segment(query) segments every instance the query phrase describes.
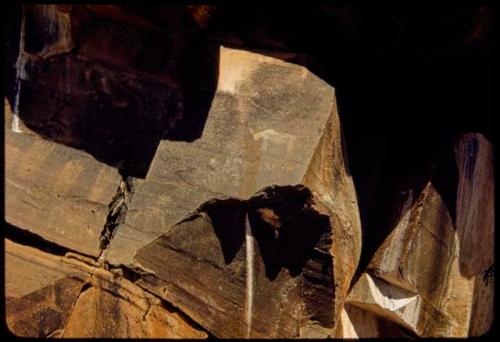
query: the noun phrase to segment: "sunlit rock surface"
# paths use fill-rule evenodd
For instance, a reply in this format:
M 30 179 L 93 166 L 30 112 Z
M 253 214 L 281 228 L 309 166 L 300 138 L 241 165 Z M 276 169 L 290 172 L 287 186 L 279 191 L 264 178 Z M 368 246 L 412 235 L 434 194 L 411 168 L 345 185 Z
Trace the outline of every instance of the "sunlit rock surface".
M 367 9 L 350 5 L 325 5 L 305 7 L 241 8 L 224 5 L 62 5 L 20 4 L 6 7 L 5 100 L 5 314 L 8 331 L 22 337 L 269 338 L 466 337 L 486 334 L 493 327 L 494 251 L 494 154 L 492 88 L 494 15 L 489 3 L 466 8 L 404 9 Z

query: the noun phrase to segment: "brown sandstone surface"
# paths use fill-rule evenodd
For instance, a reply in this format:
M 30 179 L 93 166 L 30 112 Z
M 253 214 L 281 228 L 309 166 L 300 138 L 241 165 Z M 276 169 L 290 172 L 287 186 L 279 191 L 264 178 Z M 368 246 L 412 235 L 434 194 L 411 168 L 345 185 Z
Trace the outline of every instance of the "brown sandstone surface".
M 371 14 L 351 6 L 317 6 L 301 9 L 238 9 L 220 5 L 165 6 L 155 5 L 59 5 L 27 4 L 9 7 L 4 108 L 5 196 L 5 317 L 9 332 L 21 337 L 118 338 L 280 338 L 464 337 L 485 335 L 492 327 L 494 316 L 494 142 L 486 117 L 489 85 L 483 78 L 489 62 L 488 47 L 493 19 L 489 6 L 433 12 L 415 20 L 408 12 L 379 10 Z M 469 114 L 464 120 L 454 114 L 461 111 Z

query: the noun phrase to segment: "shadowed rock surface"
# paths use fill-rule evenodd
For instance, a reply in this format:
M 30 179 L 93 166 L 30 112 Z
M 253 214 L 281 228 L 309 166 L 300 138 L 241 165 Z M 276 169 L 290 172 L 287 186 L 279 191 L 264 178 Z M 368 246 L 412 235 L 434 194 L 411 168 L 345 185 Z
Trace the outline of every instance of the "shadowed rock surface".
M 492 212 L 493 198 L 491 194 L 494 183 L 490 173 L 493 169 L 489 141 L 480 135 L 468 134 L 461 137 L 455 145 L 458 174 L 456 204 L 456 211 L 449 208 L 445 200 L 436 189 L 443 187 L 439 169 L 432 178 L 424 182 L 423 188 L 418 185 L 401 192 L 400 214 L 391 233 L 375 253 L 367 269 L 356 282 L 347 299 L 350 305 L 397 322 L 415 335 L 425 337 L 448 336 L 465 337 L 485 334 L 493 319 L 493 302 L 484 302 L 486 296 L 493 296 L 493 284 L 490 271 L 493 260 L 490 253 L 494 245 Z M 384 330 L 371 329 L 367 332 L 363 330 L 364 320 L 358 313 L 346 320 L 365 337 L 379 337 L 387 335 Z M 472 229 L 466 222 L 483 223 Z M 455 211 L 457 216 L 455 226 L 453 215 Z M 473 193 L 476 188 L 481 188 L 481 192 Z M 452 155 L 453 151 L 448 149 L 447 154 Z M 477 268 L 474 274 L 469 270 Z M 481 206 L 476 205 L 481 200 Z M 464 202 L 465 195 L 468 203 Z
M 167 233 L 139 251 L 135 258 L 138 264 L 155 273 L 155 278 L 144 277 L 144 285 L 155 290 L 161 297 L 163 292 L 172 303 L 176 303 L 217 336 L 244 336 L 247 326 L 244 320 L 247 291 L 252 291 L 252 323 L 250 336 L 255 337 L 299 336 L 306 333 L 326 334 L 334 323 L 334 307 L 335 291 L 331 251 L 332 245 L 331 232 L 328 217 L 320 214 L 311 207 L 310 192 L 304 188 L 273 188 L 264 190 L 247 201 L 213 201 L 203 206 L 199 214 L 175 226 Z M 249 265 L 246 264 L 245 217 L 246 213 L 255 239 L 255 256 L 253 289 L 247 289 L 245 284 Z M 263 210 L 273 211 L 280 226 L 269 224 Z M 165 264 L 163 260 L 171 260 L 172 263 Z M 150 278 L 153 284 L 146 284 Z
M 21 134 L 12 132 L 10 128 L 11 119 L 6 116 L 5 125 L 5 218 L 8 223 L 31 232 L 74 251 L 95 257 L 99 255 L 99 239 L 108 214 L 108 206 L 116 192 L 117 185 L 121 178 L 117 170 L 100 163 L 84 152 L 44 140 L 33 134 Z
M 493 71 L 498 59 L 493 52 L 495 17 L 490 0 L 459 8 L 364 8 L 350 3 L 300 7 L 235 7 L 228 5 L 99 5 L 13 4 L 6 7 L 5 96 L 5 311 L 8 331 L 22 337 L 265 338 L 466 337 L 492 333 L 494 273 L 494 196 Z
M 120 227 L 111 244 L 107 258 L 109 263 L 141 268 L 156 275 L 151 285 L 157 293 L 196 317 L 203 326 L 219 337 L 243 336 L 247 325 L 244 319 L 245 301 L 247 288 L 244 284 L 246 266 L 243 244 L 245 210 L 238 201 L 251 206 L 258 191 L 266 192 L 266 187 L 276 184 L 278 196 L 267 194 L 272 209 L 280 220 L 289 220 L 295 223 L 280 222 L 283 227 L 265 228 L 250 209 L 249 214 L 259 252 L 255 259 L 262 259 L 265 274 L 256 296 L 253 316 L 260 320 L 252 326 L 250 336 L 269 336 L 284 337 L 334 334 L 337 316 L 360 253 L 359 226 L 352 183 L 346 171 L 341 149 L 341 139 L 333 89 L 302 67 L 258 54 L 221 47 L 220 53 L 219 82 L 202 136 L 192 143 L 169 141 L 161 141 L 145 181 L 138 185 L 124 225 Z M 234 202 L 227 200 L 228 212 L 223 220 L 236 225 L 229 229 L 203 224 L 203 220 L 185 220 L 198 210 L 211 212 L 206 202 L 233 197 Z M 316 214 L 298 213 L 293 204 L 295 193 L 285 187 L 302 185 L 311 186 L 302 190 L 309 194 L 305 197 L 315 209 Z M 303 255 L 313 253 L 313 248 L 319 248 L 317 259 L 312 261 L 302 278 L 308 285 L 299 285 L 297 277 L 309 259 Z M 204 262 L 211 265 L 215 256 L 222 271 L 212 268 L 204 277 Z M 256 305 L 260 300 L 264 302 L 276 297 L 275 309 Z M 220 264 L 222 256 L 240 261 L 229 265 Z M 341 236 L 348 249 L 344 249 L 341 241 L 334 250 L 332 241 Z M 196 261 L 200 270 L 192 274 L 192 266 Z M 308 296 L 318 304 L 303 304 Z M 341 198 L 345 198 L 346 205 L 333 205 Z M 279 272 L 286 267 L 292 279 Z M 301 318 L 302 304 L 309 316 Z M 316 279 L 320 288 L 315 289 L 314 281 L 306 282 L 310 278 Z M 271 229 L 280 229 L 278 241 Z M 214 291 L 220 292 L 220 299 L 213 299 Z M 167 289 L 158 286 L 164 279 Z M 142 248 L 157 238 L 153 246 Z M 184 248 L 179 245 L 189 242 L 193 244 Z M 239 274 L 239 280 L 233 279 L 233 272 Z M 291 317 L 279 318 L 286 311 Z M 321 327 L 320 332 L 315 331 L 315 323 Z M 188 252 L 175 253 L 179 248 Z M 177 260 L 167 264 L 163 260 Z M 295 293 L 301 286 L 303 293 Z M 220 283 L 229 284 L 219 289 Z M 190 274 L 182 278 L 184 271 Z

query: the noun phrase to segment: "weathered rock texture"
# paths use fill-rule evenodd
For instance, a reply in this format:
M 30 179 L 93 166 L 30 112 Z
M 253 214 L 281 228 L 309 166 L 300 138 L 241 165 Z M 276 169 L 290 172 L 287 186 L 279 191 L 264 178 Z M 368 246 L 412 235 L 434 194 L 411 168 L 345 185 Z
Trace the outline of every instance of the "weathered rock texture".
M 14 335 L 30 337 L 264 338 L 460 337 L 484 335 L 492 326 L 494 275 L 493 142 L 490 121 L 493 12 L 488 4 L 467 8 L 422 10 L 382 9 L 370 11 L 350 5 L 326 5 L 303 8 L 239 8 L 223 5 L 164 6 L 156 5 L 55 5 L 23 4 L 7 8 L 5 130 L 5 285 L 7 326 Z
M 92 260 L 70 253 L 60 256 L 40 251 L 32 247 L 20 245 L 5 239 L 6 253 L 6 281 L 5 285 L 7 326 L 17 336 L 34 337 L 106 337 L 204 338 L 208 337 L 205 333 L 194 328 L 174 310 L 166 308 L 158 298 L 148 294 L 138 286 L 123 278 L 119 272 L 112 273 L 99 267 Z
M 360 309 L 366 311 L 365 315 L 375 315 L 396 323 L 415 335 L 425 337 L 464 337 L 485 334 L 491 325 L 493 317 L 493 301 L 485 302 L 485 297 L 493 295 L 493 254 L 494 247 L 493 224 L 493 160 L 491 143 L 480 134 L 465 134 L 458 142 L 455 149 L 458 172 L 456 203 L 450 203 L 457 208 L 450 208 L 433 184 L 441 182 L 435 177 L 426 183 L 417 198 L 413 197 L 417 188 L 410 189 L 402 206 L 401 214 L 394 229 L 374 255 L 366 271 L 356 282 L 348 297 L 348 305 L 357 308 L 353 314 L 348 311 L 345 317 L 346 337 L 360 330 L 359 337 L 376 337 L 387 336 L 390 332 L 380 328 L 366 329 L 364 316 L 358 313 Z M 456 212 L 456 220 L 452 215 Z
M 123 278 L 117 273 L 113 273 L 98 268 L 92 275 L 91 284 L 92 286 L 83 291 L 77 299 L 66 326 L 63 337 L 98 337 L 131 338 L 143 337 L 148 338 L 158 337 L 165 338 L 191 338 L 195 339 L 206 338 L 207 334 L 192 327 L 177 313 L 164 307 L 159 299 L 149 294 L 133 283 Z
M 142 269 L 155 275 L 154 280 L 143 283 L 185 311 L 218 337 L 245 336 L 247 328 L 250 336 L 267 336 L 284 337 L 332 334 L 360 253 L 360 235 L 353 184 L 348 175 L 342 153 L 342 144 L 333 88 L 303 68 L 270 57 L 222 47 L 220 51 L 219 82 L 202 135 L 192 143 L 169 141 L 161 141 L 145 181 L 138 185 L 124 224 L 118 230 L 107 255 L 108 262 Z M 255 266 L 247 265 L 246 255 L 254 238 L 255 258 Z M 255 267 L 254 291 L 245 282 L 249 267 Z M 253 234 L 252 240 L 245 239 L 245 217 L 248 213 Z M 308 277 L 315 278 L 319 285 L 306 285 Z M 245 315 L 252 315 L 254 322 L 249 322 Z M 253 295 L 253 304 L 245 303 Z M 324 309 L 311 309 L 320 304 Z M 249 304 L 253 312 L 246 314 Z
M 10 120 L 5 118 L 5 219 L 9 223 L 38 235 L 45 239 L 87 255 L 98 256 L 100 251 L 99 245 L 100 237 L 108 215 L 108 206 L 112 201 L 121 178 L 117 170 L 100 163 L 84 152 L 45 140 L 33 134 L 19 134 L 11 131 Z
M 87 151 L 99 160 L 135 176 L 144 177 L 160 139 L 165 136 L 188 141 L 197 137 L 198 132 L 191 125 L 203 122 L 213 94 L 205 88 L 212 88 L 217 79 L 217 64 L 216 45 L 203 42 L 194 35 L 198 31 L 196 20 L 180 15 L 184 8 L 160 12 L 166 15 L 160 22 L 171 22 L 173 27 L 159 29 L 157 24 L 144 22 L 137 26 L 114 19 L 122 12 L 119 6 L 89 6 L 25 5 L 23 11 L 17 66 L 16 96 L 12 101 L 20 104 L 20 116 L 26 125 L 44 137 L 63 144 Z M 125 11 L 130 14 L 126 19 L 142 16 Z M 198 84 L 201 88 L 193 88 L 191 84 Z M 186 28 L 186 32 L 178 30 L 181 26 Z M 203 59 L 195 58 L 203 54 Z
M 5 309 L 7 325 L 11 332 L 19 336 L 30 337 L 46 337 L 61 329 L 63 329 L 69 317 L 74 304 L 81 290 L 90 277 L 90 272 L 85 268 L 70 263 L 63 257 L 42 252 L 34 248 L 17 244 L 5 239 Z
M 494 253 L 495 245 L 494 222 L 494 162 L 493 146 L 491 142 L 481 134 L 473 133 L 462 136 L 456 147 L 455 153 L 459 172 L 459 179 L 456 203 L 457 209 L 456 227 L 460 246 L 459 265 L 461 273 L 474 280 L 472 300 L 471 316 L 469 324 L 468 336 L 479 336 L 487 333 L 493 323 L 494 313 L 493 309 L 494 283 Z
M 456 157 L 459 174 L 459 180 L 457 193 L 456 226 L 460 243 L 460 266 L 463 273 L 468 276 L 476 276 L 482 273 L 494 263 L 494 190 L 493 147 L 490 141 L 480 134 L 465 134 L 456 146 Z

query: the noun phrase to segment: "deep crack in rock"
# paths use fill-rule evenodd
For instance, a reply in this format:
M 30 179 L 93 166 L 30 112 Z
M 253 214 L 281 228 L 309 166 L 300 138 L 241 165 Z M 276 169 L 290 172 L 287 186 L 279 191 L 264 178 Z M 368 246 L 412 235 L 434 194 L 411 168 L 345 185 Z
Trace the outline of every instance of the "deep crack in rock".
M 126 214 L 128 208 L 127 205 L 130 201 L 133 193 L 133 178 L 128 176 L 121 176 L 123 177 L 118 187 L 115 195 L 108 207 L 109 208 L 106 222 L 100 237 L 100 257 L 101 257 L 109 245 L 115 230 L 120 224 L 124 222 Z

